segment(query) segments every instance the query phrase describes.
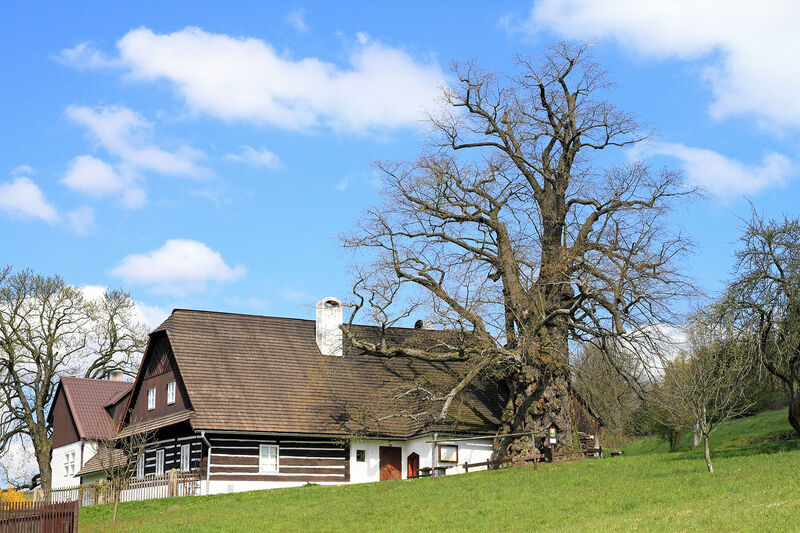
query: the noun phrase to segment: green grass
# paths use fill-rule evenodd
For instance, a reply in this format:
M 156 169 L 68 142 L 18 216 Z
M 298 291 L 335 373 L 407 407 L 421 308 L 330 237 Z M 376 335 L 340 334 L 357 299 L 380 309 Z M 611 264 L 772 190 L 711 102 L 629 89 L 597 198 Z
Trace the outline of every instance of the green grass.
M 527 466 L 441 478 L 333 487 L 315 486 L 214 496 L 156 500 L 121 504 L 116 528 L 111 526 L 111 505 L 81 508 L 81 532 L 230 531 L 604 531 L 775 531 L 800 530 L 800 493 L 797 482 L 800 471 L 800 440 L 784 440 L 791 432 L 784 410 L 728 422 L 711 437 L 715 474 L 708 474 L 699 449 L 667 453 L 666 444 L 656 439 L 642 439 L 625 447 L 623 457 L 540 466 L 537 472 Z

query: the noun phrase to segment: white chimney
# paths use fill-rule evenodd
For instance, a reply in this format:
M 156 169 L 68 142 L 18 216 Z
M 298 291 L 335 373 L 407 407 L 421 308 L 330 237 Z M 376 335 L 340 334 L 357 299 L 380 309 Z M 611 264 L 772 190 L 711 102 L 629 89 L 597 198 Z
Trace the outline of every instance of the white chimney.
M 114 370 L 109 373 L 108 378 L 111 381 L 123 381 L 124 379 L 124 373 L 120 370 Z
M 343 334 L 340 328 L 342 324 L 342 305 L 340 301 L 333 297 L 327 297 L 320 300 L 316 303 L 316 341 L 320 351 L 324 355 L 343 356 Z

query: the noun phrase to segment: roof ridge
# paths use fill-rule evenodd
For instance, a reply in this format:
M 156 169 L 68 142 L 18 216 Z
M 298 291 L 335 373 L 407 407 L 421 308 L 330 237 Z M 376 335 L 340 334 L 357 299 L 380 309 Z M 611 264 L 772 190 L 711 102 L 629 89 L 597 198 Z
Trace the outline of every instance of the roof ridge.
M 201 309 L 174 308 L 172 314 L 173 314 L 177 311 L 186 312 L 208 314 L 216 314 L 238 316 L 260 318 L 265 318 L 283 320 L 289 320 L 316 323 L 315 319 L 292 317 L 269 315 L 261 315 L 249 313 L 241 313 L 225 311 L 217 311 Z M 421 328 L 402 326 L 392 326 L 386 329 L 393 330 L 418 330 Z M 353 326 L 360 327 L 368 327 L 375 328 L 379 327 L 378 325 L 362 324 L 352 324 Z M 428 331 L 447 331 L 445 330 L 425 330 Z
M 133 381 L 116 381 L 107 379 L 97 378 L 89 378 L 74 376 L 60 376 L 60 380 L 77 380 L 102 383 L 124 384 L 133 385 Z

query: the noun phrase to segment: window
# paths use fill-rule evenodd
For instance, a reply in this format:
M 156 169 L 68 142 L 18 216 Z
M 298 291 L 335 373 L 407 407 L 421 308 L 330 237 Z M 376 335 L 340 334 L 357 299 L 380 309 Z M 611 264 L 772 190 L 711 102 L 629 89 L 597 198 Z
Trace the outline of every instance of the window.
M 180 467 L 181 471 L 188 472 L 190 469 L 190 444 L 184 444 L 181 446 L 180 459 Z
M 152 388 L 148 390 L 147 398 L 148 406 L 147 408 L 149 412 L 149 410 L 153 410 L 155 409 L 156 401 L 156 388 Z
M 145 454 L 143 450 L 139 456 L 137 461 L 136 478 L 143 478 L 145 474 Z
M 279 463 L 278 462 L 278 446 L 272 445 L 260 445 L 259 464 L 259 472 L 278 472 Z
M 357 449 L 356 452 L 356 461 L 359 462 L 365 462 L 366 458 L 366 450 L 361 449 Z
M 76 472 L 75 467 L 75 462 L 76 452 L 69 452 L 65 454 L 65 476 L 74 476 L 75 472 Z
M 165 454 L 164 449 L 160 449 L 156 451 L 156 475 L 164 475 L 164 460 Z
M 176 399 L 176 382 L 172 381 L 167 384 L 167 405 L 175 404 Z

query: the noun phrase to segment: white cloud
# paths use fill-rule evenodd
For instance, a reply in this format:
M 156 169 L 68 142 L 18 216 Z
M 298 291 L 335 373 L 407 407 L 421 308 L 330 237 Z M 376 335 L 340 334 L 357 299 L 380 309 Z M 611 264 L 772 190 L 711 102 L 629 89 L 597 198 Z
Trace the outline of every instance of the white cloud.
M 125 185 L 124 180 L 115 170 L 112 166 L 90 155 L 83 155 L 75 158 L 70 162 L 62 181 L 68 188 L 96 197 L 100 197 L 121 191 Z
M 294 59 L 278 52 L 269 43 L 253 38 L 240 38 L 206 32 L 199 28 L 189 27 L 171 34 L 157 34 L 146 28 L 133 29 L 118 41 L 119 61 L 128 69 L 130 78 L 145 81 L 167 80 L 192 111 L 228 120 L 242 120 L 259 124 L 268 123 L 285 129 L 301 130 L 324 124 L 337 129 L 360 132 L 375 127 L 397 127 L 412 124 L 423 117 L 423 110 L 433 106 L 446 77 L 434 61 L 419 63 L 402 50 L 360 39 L 360 44 L 351 51 L 346 68 L 312 57 Z
M 149 305 L 134 299 L 135 310 L 134 311 L 136 320 L 146 325 L 150 331 L 159 325 L 169 316 L 170 312 L 166 308 L 159 306 Z M 79 288 L 84 297 L 90 300 L 95 300 L 103 297 L 109 288 L 102 285 L 86 285 Z
M 124 208 L 133 209 L 141 207 L 146 203 L 146 193 L 142 189 L 133 187 L 125 190 L 124 194 L 122 195 L 121 202 Z
M 87 128 L 91 134 L 106 151 L 120 159 L 122 163 L 138 170 L 150 170 L 169 175 L 196 177 L 206 176 L 211 172 L 197 164 L 197 160 L 206 156 L 200 151 L 185 145 L 172 152 L 159 148 L 151 143 L 152 124 L 146 121 L 142 116 L 128 108 L 119 106 L 93 108 L 73 105 L 67 108 L 66 113 L 73 121 Z
M 37 218 L 53 224 L 60 219 L 55 207 L 47 201 L 39 187 L 29 178 L 20 176 L 9 182 L 0 183 L 0 209 L 13 216 L 24 218 Z
M 30 438 L 26 436 L 19 436 L 10 442 L 7 449 L 0 456 L 0 487 L 5 488 L 6 484 L 13 483 L 29 483 L 35 475 L 39 472 Z
M 308 25 L 305 20 L 305 9 L 303 8 L 302 8 L 289 12 L 286 18 L 287 23 L 291 26 L 297 31 L 301 33 L 307 33 L 310 29 Z
M 646 146 L 632 153 L 634 157 L 657 155 L 672 157 L 679 160 L 688 180 L 693 183 L 718 196 L 726 196 L 756 193 L 769 187 L 782 185 L 793 170 L 791 161 L 783 155 L 773 152 L 769 153 L 762 158 L 760 165 L 747 165 L 724 156 L 712 150 L 688 147 L 677 143 L 655 143 Z
M 347 176 L 341 180 L 335 185 L 335 189 L 338 191 L 343 191 L 347 189 L 351 184 L 352 180 L 352 176 Z
M 234 267 L 228 266 L 219 253 L 213 250 L 203 243 L 197 241 L 181 239 L 167 240 L 162 247 L 143 254 L 134 254 L 126 256 L 120 263 L 111 270 L 111 274 L 122 279 L 127 283 L 149 285 L 154 291 L 182 296 L 188 293 L 205 289 L 208 282 L 223 282 L 237 279 L 245 275 L 245 268 L 239 264 Z
M 35 174 L 35 169 L 28 165 L 23 164 L 16 167 L 11 171 L 11 176 L 21 176 L 19 175 L 30 176 Z
M 152 306 L 136 301 L 136 309 L 137 319 L 146 325 L 149 330 L 155 329 L 157 327 L 172 313 L 166 308 L 159 306 Z
M 525 26 L 530 31 L 547 28 L 567 38 L 587 40 L 601 38 L 614 38 L 623 46 L 648 57 L 701 61 L 704 66 L 704 77 L 712 87 L 714 98 L 710 111 L 717 118 L 743 114 L 752 114 L 773 124 L 800 126 L 800 70 L 794 67 L 800 63 L 800 34 L 797 30 L 797 22 L 800 18 L 800 3 L 792 0 L 777 0 L 755 4 L 746 1 L 712 0 L 707 1 L 677 0 L 666 2 L 644 2 L 640 0 L 542 0 L 536 2 Z
M 268 168 L 278 168 L 281 164 L 280 160 L 276 154 L 265 148 L 254 148 L 248 145 L 241 146 L 240 153 L 230 153 L 226 154 L 225 159 L 237 162 L 244 163 L 256 166 L 262 166 Z
M 56 58 L 61 63 L 78 69 L 105 68 L 119 66 L 119 62 L 112 59 L 96 49 L 90 42 L 84 42 L 71 49 L 63 49 Z
M 93 209 L 87 206 L 83 206 L 65 214 L 72 230 L 79 235 L 87 235 L 89 231 L 94 224 L 94 213 Z

